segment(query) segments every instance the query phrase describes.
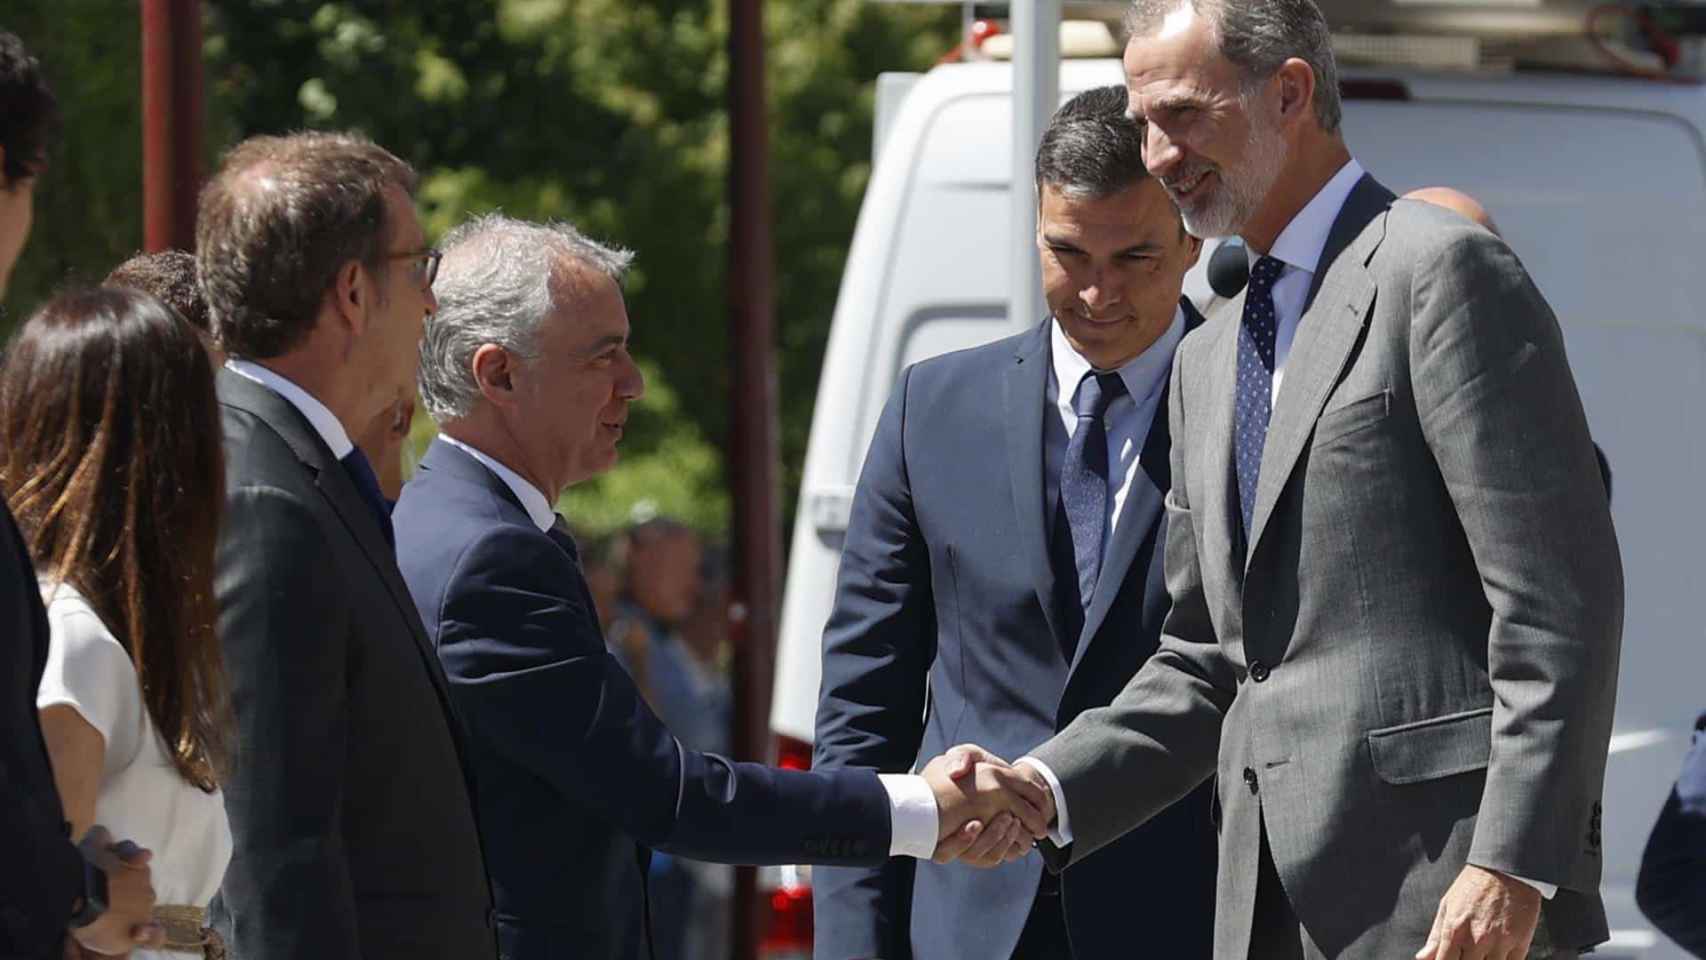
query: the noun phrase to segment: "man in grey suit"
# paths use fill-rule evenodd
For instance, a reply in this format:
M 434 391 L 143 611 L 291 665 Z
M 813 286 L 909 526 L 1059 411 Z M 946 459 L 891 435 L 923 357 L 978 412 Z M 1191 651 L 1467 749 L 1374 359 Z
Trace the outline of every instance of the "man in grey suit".
M 1133 115 L 1147 125 L 1145 158 L 1197 236 L 1242 235 L 1253 257 L 1250 285 L 1180 345 L 1170 385 L 1171 466 L 1165 570 L 1172 604 L 1159 650 L 1110 706 L 1086 713 L 1018 768 L 1051 773 L 1068 843 L 1044 852 L 1056 869 L 1080 861 L 1216 773 L 1222 814 L 1215 939 L 1216 958 L 1566 958 L 1608 936 L 1600 887 L 1600 796 L 1612 715 L 1622 620 L 1622 575 L 1606 497 L 1556 319 L 1508 248 L 1492 234 L 1427 203 L 1397 200 L 1354 162 L 1340 134 L 1338 86 L 1327 26 L 1313 0 L 1141 0 L 1132 8 L 1124 64 Z
M 248 960 L 378 960 L 382 958 L 478 960 L 498 953 L 490 894 L 457 723 L 445 678 L 396 564 L 390 515 L 370 464 L 349 437 L 393 402 L 400 386 L 411 382 L 439 255 L 427 245 L 411 199 L 415 173 L 399 159 L 358 135 L 307 133 L 249 139 L 232 150 L 201 197 L 197 226 L 198 269 L 220 345 L 230 356 L 217 382 L 225 437 L 227 498 L 214 587 L 240 748 L 225 793 L 235 851 L 210 915 L 235 956 Z

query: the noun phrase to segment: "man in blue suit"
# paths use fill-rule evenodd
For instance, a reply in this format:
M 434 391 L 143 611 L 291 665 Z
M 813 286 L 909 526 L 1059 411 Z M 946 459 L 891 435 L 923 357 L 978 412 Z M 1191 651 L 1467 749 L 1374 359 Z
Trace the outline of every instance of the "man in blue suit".
M 817 769 L 906 770 L 956 743 L 974 741 L 1002 756 L 1018 756 L 1084 711 L 1108 703 L 1156 648 L 1167 601 L 1161 556 L 1169 462 L 1165 391 L 1174 348 L 1200 318 L 1180 294 L 1183 278 L 1200 253 L 1161 186 L 1149 177 L 1140 158 L 1142 131 L 1127 118 L 1123 87 L 1088 90 L 1060 108 L 1037 153 L 1038 244 L 1050 317 L 1026 334 L 918 364 L 902 375 L 873 439 L 855 499 L 832 616 L 826 629 L 815 755 Z M 1200 790 L 1058 879 L 1033 856 L 995 870 L 899 861 L 876 867 L 823 869 L 814 873 L 817 960 L 873 957 L 942 960 L 1125 957 L 1140 942 L 1146 955 L 1191 960 L 1210 953 L 1216 857 L 1208 790 Z
M 442 429 L 393 513 L 400 569 L 444 666 L 454 704 L 467 727 L 476 776 L 479 825 L 492 878 L 501 954 L 508 960 L 546 958 L 636 959 L 643 943 L 643 879 L 650 847 L 694 859 L 751 863 L 880 863 L 891 855 L 944 856 L 970 849 L 977 827 L 999 812 L 1022 813 L 1027 827 L 1043 834 L 1044 793 L 1027 784 L 1017 797 L 1005 789 L 1024 780 L 1014 772 L 990 767 L 968 776 L 972 751 L 913 776 L 879 776 L 869 771 L 788 772 L 684 749 L 646 705 L 631 679 L 607 652 L 573 541 L 552 506 L 563 488 L 613 467 L 629 404 L 642 394 L 642 377 L 627 349 L 629 324 L 618 283 L 631 255 L 591 241 L 567 225 L 538 225 L 493 215 L 470 222 L 447 236 L 436 294 L 440 310 L 427 321 L 419 368 L 422 400 Z

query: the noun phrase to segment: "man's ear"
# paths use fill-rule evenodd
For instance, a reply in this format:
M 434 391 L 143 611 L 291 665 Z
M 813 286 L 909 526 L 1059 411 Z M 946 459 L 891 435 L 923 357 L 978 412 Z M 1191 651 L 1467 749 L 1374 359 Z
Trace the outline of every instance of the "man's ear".
M 1187 270 L 1195 266 L 1199 261 L 1205 242 L 1200 238 L 1191 235 L 1187 232 L 1185 236 L 1187 246 Z
M 353 334 L 358 336 L 365 331 L 368 310 L 373 293 L 369 282 L 370 274 L 358 260 L 350 260 L 340 267 L 335 276 L 331 293 L 334 309 L 337 315 Z
M 515 387 L 513 381 L 515 367 L 511 353 L 497 344 L 487 343 L 476 349 L 470 360 L 470 369 L 476 386 L 484 398 L 500 407 L 513 405 Z
M 1313 103 L 1316 90 L 1316 81 L 1313 69 L 1307 62 L 1299 58 L 1291 58 L 1281 65 L 1275 76 L 1278 84 L 1279 106 L 1282 125 L 1292 123 L 1299 119 L 1313 117 Z

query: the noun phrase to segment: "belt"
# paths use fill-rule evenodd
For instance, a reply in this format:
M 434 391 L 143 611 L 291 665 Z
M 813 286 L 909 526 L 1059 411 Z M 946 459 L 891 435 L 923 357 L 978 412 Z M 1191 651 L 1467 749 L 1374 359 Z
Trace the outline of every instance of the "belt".
M 223 940 L 219 934 L 206 925 L 206 912 L 204 908 L 184 905 L 155 905 L 152 918 L 166 930 L 166 943 L 160 949 L 167 952 L 199 955 L 209 960 L 225 960 L 226 952 Z

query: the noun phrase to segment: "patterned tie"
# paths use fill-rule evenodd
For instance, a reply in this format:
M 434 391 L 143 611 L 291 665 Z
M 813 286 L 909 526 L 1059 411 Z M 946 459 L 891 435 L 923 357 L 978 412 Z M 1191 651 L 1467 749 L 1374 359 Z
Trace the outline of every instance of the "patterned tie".
M 1251 534 L 1260 469 L 1271 413 L 1277 320 L 1272 292 L 1286 265 L 1281 261 L 1264 255 L 1252 267 L 1247 288 L 1238 347 L 1237 390 L 1235 405 L 1235 462 L 1242 519 L 1246 543 Z
M 394 532 L 390 512 L 390 503 L 384 496 L 369 461 L 359 448 L 355 448 L 339 462 L 373 513 L 388 544 L 395 546 Z
M 1062 467 L 1059 490 L 1061 503 L 1070 533 L 1080 610 L 1088 609 L 1098 579 L 1109 496 L 1108 455 L 1104 419 L 1108 406 L 1127 391 L 1123 380 L 1115 373 L 1085 374 L 1078 388 L 1074 403 L 1077 425 L 1069 443 Z

